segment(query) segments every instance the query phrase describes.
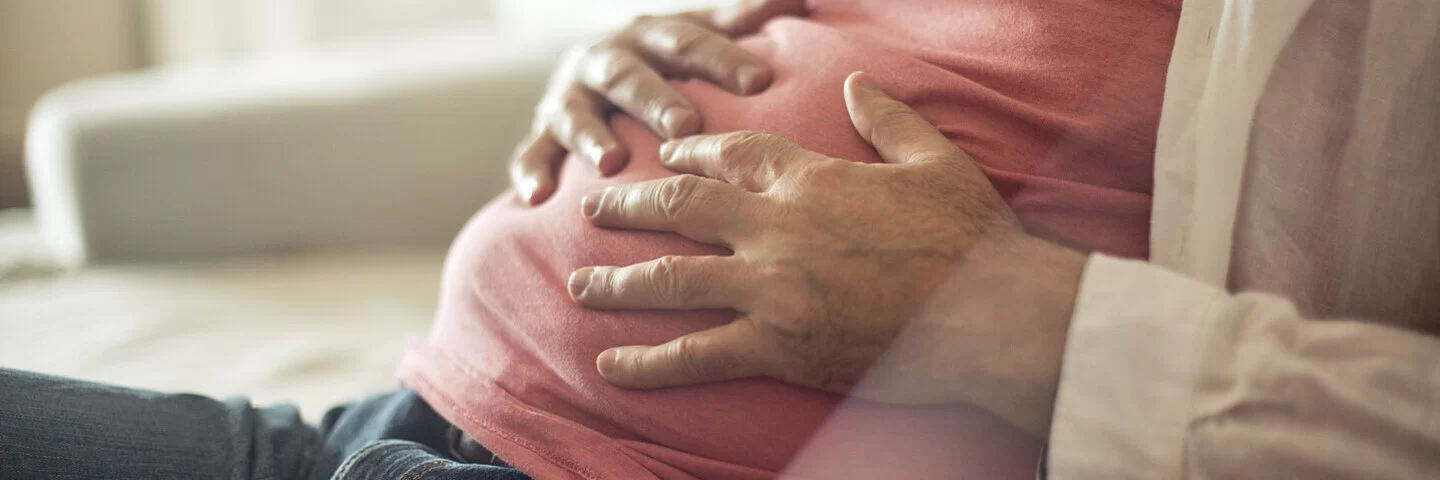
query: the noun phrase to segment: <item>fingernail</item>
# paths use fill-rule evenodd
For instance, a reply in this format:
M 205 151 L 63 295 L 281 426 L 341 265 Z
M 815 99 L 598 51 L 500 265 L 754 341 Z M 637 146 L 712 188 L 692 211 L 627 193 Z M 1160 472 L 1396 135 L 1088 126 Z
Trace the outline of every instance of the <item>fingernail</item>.
M 538 187 L 538 181 L 530 177 L 522 177 L 517 180 L 515 186 L 516 192 L 519 197 L 528 204 L 533 204 L 533 196 Z
M 873 81 L 865 71 L 858 71 L 851 75 L 856 75 L 855 86 L 868 90 L 879 90 L 878 86 Z
M 604 192 L 600 191 L 601 192 L 594 192 L 587 195 L 582 199 L 581 209 L 584 216 L 588 218 L 593 218 L 598 211 Z
M 674 141 L 668 141 L 660 144 L 659 152 L 660 160 L 665 163 L 670 163 L 677 147 Z
M 587 139 L 584 143 L 583 147 L 584 155 L 591 161 L 594 166 L 598 167 L 600 164 L 606 152 L 605 148 L 593 139 Z
M 740 91 L 745 94 L 754 93 L 759 83 L 764 72 L 760 68 L 750 65 L 745 65 L 736 69 L 736 78 Z
M 691 118 L 691 114 L 686 108 L 678 107 L 671 107 L 665 110 L 661 118 L 662 127 L 669 138 L 675 138 L 679 136 L 682 129 Z
M 592 266 L 573 271 L 567 283 L 567 289 L 572 299 L 579 299 L 590 283 L 595 270 Z
M 602 352 L 597 356 L 596 363 L 597 369 L 602 376 L 608 379 L 613 378 L 617 372 L 620 353 L 618 348 L 612 348 Z

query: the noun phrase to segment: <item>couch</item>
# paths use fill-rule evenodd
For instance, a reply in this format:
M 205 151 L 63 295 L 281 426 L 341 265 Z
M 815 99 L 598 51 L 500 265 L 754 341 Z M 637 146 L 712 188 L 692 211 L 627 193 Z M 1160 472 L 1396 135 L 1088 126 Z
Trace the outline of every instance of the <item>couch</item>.
M 526 130 L 554 58 L 577 37 L 536 40 L 501 34 L 452 34 L 347 49 L 301 52 L 279 57 L 148 71 L 81 81 L 47 94 L 33 112 L 27 138 L 27 161 L 35 211 L 0 214 L 0 365 L 140 387 L 224 396 L 246 393 L 258 403 L 295 402 L 313 420 L 329 405 L 396 385 L 393 372 L 406 338 L 424 333 L 434 309 L 439 273 L 447 243 L 471 214 L 506 187 L 506 158 Z

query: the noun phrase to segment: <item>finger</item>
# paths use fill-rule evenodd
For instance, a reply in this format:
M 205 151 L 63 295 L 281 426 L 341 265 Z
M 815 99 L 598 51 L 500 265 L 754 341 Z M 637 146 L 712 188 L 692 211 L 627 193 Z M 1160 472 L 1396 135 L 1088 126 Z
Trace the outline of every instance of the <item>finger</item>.
M 579 77 L 582 83 L 620 109 L 645 123 L 658 134 L 667 138 L 676 138 L 699 131 L 701 119 L 693 105 L 679 93 L 649 65 L 633 53 L 614 48 L 604 48 L 594 52 L 583 60 L 579 70 Z
M 710 135 L 699 135 L 671 141 L 661 144 L 660 159 L 669 168 L 676 171 L 715 178 L 754 192 L 765 191 L 787 171 L 802 162 L 817 155 L 804 149 L 782 136 L 745 131 Z
M 760 341 L 751 323 L 743 318 L 728 324 L 683 336 L 659 346 L 631 346 L 612 348 L 601 353 L 597 358 L 597 369 L 606 380 L 620 387 L 638 389 L 660 388 L 760 376 L 764 374 L 763 362 L 764 354 L 759 347 Z
M 626 39 L 652 58 L 669 74 L 681 76 L 694 76 L 706 79 L 736 94 L 745 95 L 756 93 L 769 86 L 772 76 L 770 68 L 761 60 L 726 37 L 690 22 L 672 18 L 654 20 L 642 28 L 638 28 Z
M 509 169 L 511 180 L 519 197 L 529 205 L 533 206 L 542 203 L 552 195 L 557 187 L 556 170 L 566 153 L 563 147 L 546 133 L 542 132 L 517 147 Z
M 722 182 L 689 175 L 681 175 L 635 184 L 607 188 L 587 195 L 582 201 L 582 213 L 594 224 L 602 227 L 674 232 L 700 242 L 729 246 L 746 237 L 757 228 L 758 197 Z
M 742 281 L 744 274 L 742 261 L 732 256 L 668 256 L 651 261 L 624 267 L 589 267 L 576 270 L 569 279 L 568 287 L 571 297 L 582 306 L 599 309 L 689 309 L 730 308 L 739 309 L 751 282 Z
M 545 119 L 545 126 L 551 136 L 568 150 L 586 158 L 604 176 L 615 175 L 624 165 L 628 156 L 626 149 L 614 137 L 610 130 L 606 116 L 591 93 L 572 88 L 555 101 L 549 102 L 541 109 Z
M 908 163 L 935 160 L 949 160 L 964 154 L 938 130 L 907 105 L 892 98 L 884 92 L 863 72 L 855 72 L 848 77 L 845 84 L 845 96 L 847 107 L 853 123 L 860 135 L 868 141 L 888 163 Z
M 802 16 L 806 14 L 805 0 L 742 0 L 716 9 L 710 14 L 709 23 L 718 30 L 732 36 L 748 34 L 756 31 L 767 22 L 775 17 L 787 15 Z

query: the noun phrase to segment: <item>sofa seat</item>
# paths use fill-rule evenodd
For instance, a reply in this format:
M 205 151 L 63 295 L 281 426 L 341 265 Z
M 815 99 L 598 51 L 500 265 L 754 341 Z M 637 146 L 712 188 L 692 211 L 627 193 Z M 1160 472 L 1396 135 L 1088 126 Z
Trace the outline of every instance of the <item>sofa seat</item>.
M 406 338 L 425 334 L 435 307 L 443 248 L 281 254 L 178 262 L 99 266 L 74 271 L 46 270 L 33 261 L 0 280 L 0 366 L 160 390 L 192 392 L 215 396 L 248 395 L 257 403 L 294 402 L 309 420 L 318 420 L 327 407 L 375 391 L 398 387 L 394 373 Z M 20 242 L 13 223 L 6 236 L 12 246 Z M 11 265 L 22 264 L 9 249 Z

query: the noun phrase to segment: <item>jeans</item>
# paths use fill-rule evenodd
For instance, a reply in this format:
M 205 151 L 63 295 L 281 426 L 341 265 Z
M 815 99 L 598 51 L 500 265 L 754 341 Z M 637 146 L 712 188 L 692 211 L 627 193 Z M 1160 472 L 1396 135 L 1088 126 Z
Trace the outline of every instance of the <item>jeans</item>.
M 328 479 L 439 479 L 526 480 L 530 477 L 512 468 L 461 462 L 452 450 L 454 429 L 411 390 L 402 389 L 329 410 L 318 428 L 303 423 L 296 408 L 286 405 L 254 409 L 246 399 L 217 400 L 191 394 L 169 394 L 98 384 L 0 368 L 0 479 Z

